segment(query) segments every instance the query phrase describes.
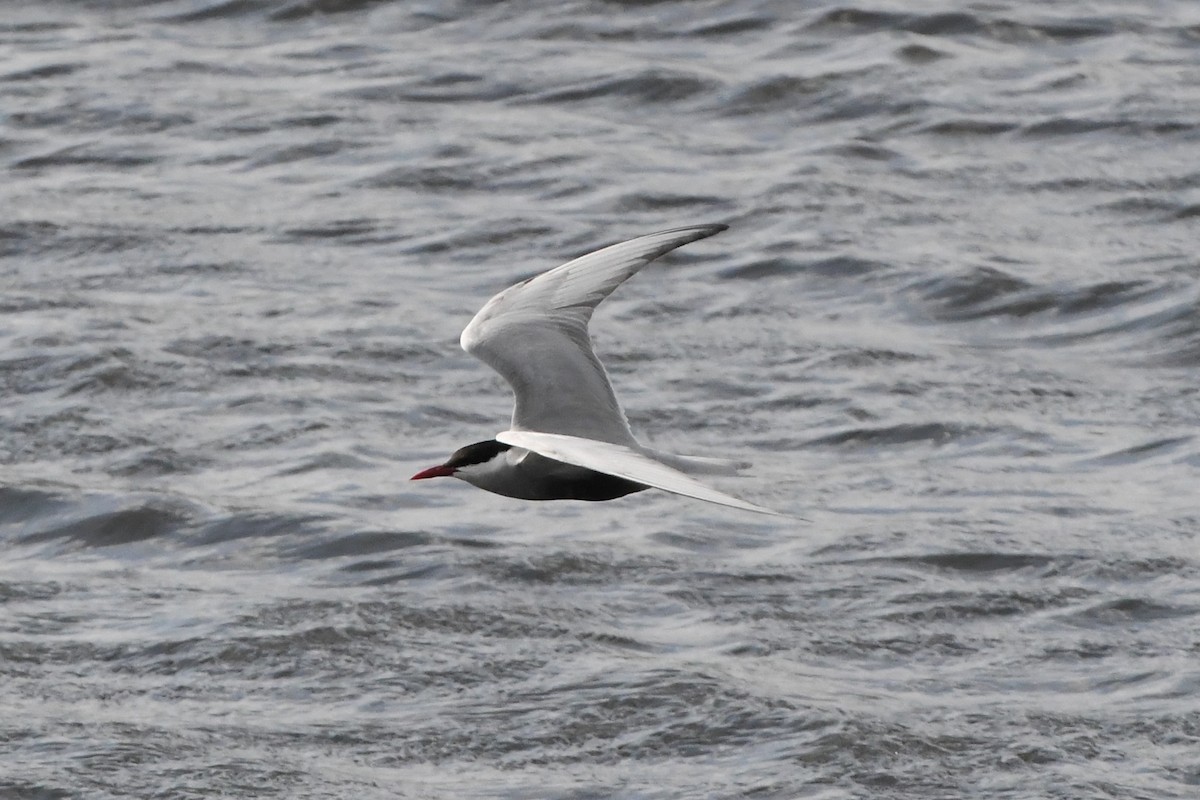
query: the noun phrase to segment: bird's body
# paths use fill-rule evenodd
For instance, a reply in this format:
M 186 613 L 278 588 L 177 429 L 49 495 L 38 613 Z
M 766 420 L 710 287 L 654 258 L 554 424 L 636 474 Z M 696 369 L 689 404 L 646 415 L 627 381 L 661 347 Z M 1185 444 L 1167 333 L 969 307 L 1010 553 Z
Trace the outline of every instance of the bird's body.
M 507 289 L 493 297 L 470 322 L 461 335 L 462 348 L 494 368 L 513 387 L 515 402 L 511 428 L 488 440 L 463 447 L 442 464 L 419 472 L 413 479 L 452 476 L 494 493 L 527 500 L 609 500 L 653 487 L 720 504 L 767 513 L 776 513 L 707 487 L 683 471 L 729 474 L 746 465 L 728 460 L 658 453 L 638 444 L 617 401 L 606 371 L 593 352 L 587 326 L 595 307 L 617 287 L 652 260 L 682 245 L 724 231 L 725 225 L 702 225 L 649 234 L 590 253 Z
M 509 497 L 528 500 L 570 499 L 592 501 L 612 500 L 650 487 L 621 478 L 541 456 L 529 450 L 502 445 L 492 440 L 479 445 L 497 444 L 505 449 L 486 461 L 458 468 L 453 474 L 479 488 Z

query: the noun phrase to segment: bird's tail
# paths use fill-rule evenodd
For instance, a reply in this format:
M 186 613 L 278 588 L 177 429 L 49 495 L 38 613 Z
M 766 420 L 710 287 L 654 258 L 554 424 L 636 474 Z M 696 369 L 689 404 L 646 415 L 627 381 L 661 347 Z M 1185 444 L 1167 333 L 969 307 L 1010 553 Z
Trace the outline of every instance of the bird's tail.
M 669 466 L 690 474 L 732 475 L 751 466 L 749 462 L 712 457 L 672 454 L 654 450 L 646 449 L 645 454 Z

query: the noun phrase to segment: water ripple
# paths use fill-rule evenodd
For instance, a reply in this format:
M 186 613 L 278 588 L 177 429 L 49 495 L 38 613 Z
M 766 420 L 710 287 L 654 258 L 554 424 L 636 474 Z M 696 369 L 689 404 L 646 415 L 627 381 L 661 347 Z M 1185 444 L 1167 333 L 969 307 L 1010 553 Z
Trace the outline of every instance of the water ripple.
M 614 2 L 532 6 L 356 0 L 153 0 L 112 6 L 11 3 L 1 23 L 0 393 L 0 601 L 0 735 L 22 775 L 0 777 L 1 796 L 464 797 L 835 797 L 1192 798 L 1196 784 L 1197 442 L 1200 305 L 1193 228 L 1198 210 L 1196 17 L 1189 3 L 1032 2 L 929 8 L 853 4 Z M 659 448 L 748 459 L 757 466 L 719 486 L 804 518 L 760 521 L 652 491 L 604 504 L 520 503 L 449 481 L 406 480 L 464 443 L 494 436 L 512 413 L 507 386 L 456 344 L 464 323 L 496 291 L 608 242 L 714 218 L 732 227 L 647 267 L 597 312 L 591 333 L 638 434 Z

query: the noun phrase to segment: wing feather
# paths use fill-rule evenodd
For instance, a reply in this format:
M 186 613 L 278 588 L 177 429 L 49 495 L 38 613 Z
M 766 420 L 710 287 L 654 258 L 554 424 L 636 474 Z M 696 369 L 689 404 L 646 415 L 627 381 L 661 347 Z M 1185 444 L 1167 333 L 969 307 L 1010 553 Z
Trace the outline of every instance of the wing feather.
M 604 368 L 593 351 L 587 325 L 596 306 L 645 265 L 673 249 L 727 229 L 725 225 L 713 224 L 680 228 L 642 236 L 595 251 L 507 289 L 493 297 L 467 325 L 460 339 L 463 349 L 490 366 L 510 384 L 516 398 L 511 428 L 582 437 L 637 446 Z
M 691 477 L 638 451 L 620 444 L 583 439 L 575 436 L 519 430 L 512 430 L 497 434 L 495 438 L 500 442 L 531 451 L 548 458 L 644 484 L 656 488 L 701 500 L 754 512 L 782 516 L 777 512 L 724 493 L 707 486 Z

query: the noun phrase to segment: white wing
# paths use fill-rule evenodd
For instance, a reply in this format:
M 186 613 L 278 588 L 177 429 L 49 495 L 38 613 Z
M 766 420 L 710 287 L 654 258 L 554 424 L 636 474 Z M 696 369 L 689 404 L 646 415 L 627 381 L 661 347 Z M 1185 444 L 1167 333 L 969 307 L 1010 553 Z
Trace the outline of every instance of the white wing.
M 497 434 L 495 438 L 502 443 L 532 451 L 548 458 L 637 482 L 656 488 L 701 500 L 755 512 L 781 516 L 778 512 L 756 505 L 708 487 L 685 474 L 626 446 L 558 434 L 511 430 Z
M 681 228 L 643 236 L 595 251 L 512 287 L 494 296 L 469 323 L 461 335 L 461 347 L 496 370 L 512 387 L 516 399 L 511 428 L 586 437 L 594 440 L 637 445 L 603 367 L 593 351 L 587 327 L 595 307 L 621 284 L 654 259 L 682 245 L 723 231 L 728 226 L 716 224 Z

